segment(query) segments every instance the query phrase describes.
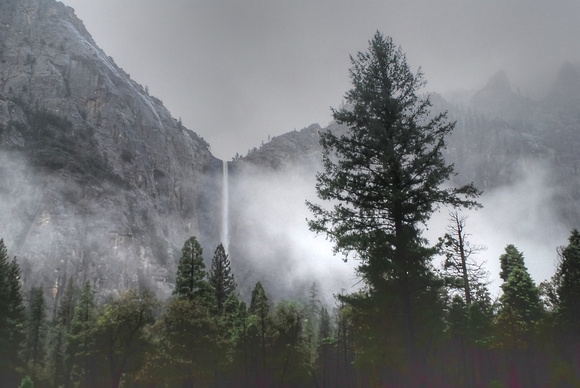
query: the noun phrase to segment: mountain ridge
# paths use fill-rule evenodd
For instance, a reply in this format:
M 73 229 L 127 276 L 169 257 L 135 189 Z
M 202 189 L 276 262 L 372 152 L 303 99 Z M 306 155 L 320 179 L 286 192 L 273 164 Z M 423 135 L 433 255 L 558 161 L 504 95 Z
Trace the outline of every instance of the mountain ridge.
M 20 259 L 24 282 L 54 287 L 56 300 L 70 275 L 80 281 L 91 279 L 104 294 L 117 294 L 128 288 L 147 286 L 165 296 L 171 292 L 176 256 L 184 241 L 192 235 L 198 235 L 206 247 L 216 246 L 214 232 L 219 227 L 211 214 L 217 210 L 211 198 L 217 188 L 217 171 L 221 171 L 221 162 L 209 152 L 209 144 L 172 117 L 160 100 L 152 97 L 97 46 L 71 8 L 52 0 L 4 1 L 0 2 L 0 62 L 0 118 L 2 151 L 7 163 L 3 169 L 4 177 L 0 190 L 4 194 L 5 208 L 11 216 L 0 230 L 9 248 Z M 14 176 L 10 170 L 22 172 Z M 20 201 L 11 200 L 19 195 Z

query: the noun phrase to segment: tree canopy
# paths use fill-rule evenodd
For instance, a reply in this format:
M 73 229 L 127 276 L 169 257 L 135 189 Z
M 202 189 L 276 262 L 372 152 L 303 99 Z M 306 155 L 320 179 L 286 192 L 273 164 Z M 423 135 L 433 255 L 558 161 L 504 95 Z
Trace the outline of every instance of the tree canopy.
M 439 206 L 446 205 L 461 207 L 476 207 L 479 192 L 472 184 L 456 188 L 443 187 L 453 173 L 453 166 L 446 163 L 442 155 L 446 137 L 454 129 L 454 123 L 448 122 L 445 113 L 431 115 L 429 97 L 423 98 L 417 93 L 424 84 L 421 70 L 414 74 L 410 69 L 402 49 L 394 44 L 391 38 L 377 32 L 369 44 L 368 50 L 351 57 L 350 77 L 353 87 L 345 94 L 346 106 L 333 112 L 334 119 L 348 128 L 345 134 L 337 135 L 330 131 L 321 133 L 324 171 L 318 174 L 316 188 L 319 199 L 333 203 L 331 208 L 310 202 L 308 204 L 314 216 L 309 222 L 310 230 L 326 234 L 335 244 L 335 249 L 344 253 L 355 252 L 362 261 L 358 269 L 376 302 L 383 306 L 388 305 L 395 311 L 402 311 L 403 318 L 398 324 L 404 335 L 410 362 L 416 362 L 418 353 L 416 347 L 418 333 L 417 326 L 427 310 L 422 307 L 434 307 L 433 298 L 436 287 L 428 264 L 434 250 L 426 246 L 421 234 L 421 228 Z M 418 308 L 417 300 L 424 300 L 425 306 Z
M 179 260 L 175 288 L 173 293 L 182 299 L 187 299 L 191 300 L 200 297 L 208 298 L 210 291 L 210 287 L 206 278 L 205 265 L 203 259 L 203 251 L 200 244 L 195 236 L 193 236 L 183 243 L 182 254 Z

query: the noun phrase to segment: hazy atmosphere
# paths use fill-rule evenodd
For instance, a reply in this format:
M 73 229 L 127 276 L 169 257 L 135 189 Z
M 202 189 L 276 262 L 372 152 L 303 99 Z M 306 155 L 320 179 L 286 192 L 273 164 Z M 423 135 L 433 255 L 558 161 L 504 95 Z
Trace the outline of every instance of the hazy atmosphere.
M 580 386 L 580 113 L 580 1 L 573 0 L 547 2 L 452 0 L 319 1 L 287 0 L 0 0 L 0 386 L 217 387 L 486 386 Z
M 468 0 L 406 1 L 212 1 L 171 0 L 162 2 L 151 0 L 65 0 L 83 21 L 98 45 L 138 82 L 148 86 L 152 95 L 160 97 L 175 117 L 181 117 L 185 125 L 205 138 L 211 145 L 213 155 L 228 160 L 237 152 L 243 155 L 251 148 L 273 136 L 317 122 L 324 127 L 331 119 L 328 106 L 338 106 L 345 91 L 349 88 L 348 69 L 350 64 L 348 55 L 364 49 L 369 38 L 378 29 L 402 46 L 413 68 L 422 67 L 428 82 L 427 89 L 440 92 L 481 87 L 492 74 L 503 68 L 517 90 L 533 96 L 553 81 L 537 74 L 554 74 L 563 62 L 580 60 L 577 38 L 580 34 L 580 2 L 573 0 L 564 0 L 531 2 L 515 0 L 472 1 Z
M 99 46 L 138 82 L 149 88 L 150 94 L 161 99 L 173 115 L 209 142 L 212 154 L 227 161 L 237 153 L 242 155 L 274 136 L 317 123 L 324 127 L 331 121 L 330 106 L 339 106 L 346 91 L 351 87 L 348 72 L 350 65 L 349 55 L 366 48 L 367 42 L 377 29 L 393 37 L 394 42 L 401 45 L 413 70 L 422 67 L 427 83 L 426 90 L 442 93 L 450 100 L 464 102 L 495 73 L 504 69 L 515 91 L 533 98 L 541 98 L 554 81 L 555 74 L 564 61 L 580 62 L 580 52 L 576 40 L 580 33 L 580 3 L 570 0 L 530 3 L 516 0 L 483 2 L 450 0 L 428 1 L 337 1 L 333 2 L 279 1 L 171 1 L 133 0 L 88 2 L 84 0 L 66 0 L 65 4 L 72 6 Z M 543 170 L 526 166 L 519 181 L 501 191 L 487 192 L 482 199 L 484 209 L 470 216 L 467 226 L 475 242 L 489 246 L 479 259 L 486 260 L 492 279 L 498 279 L 499 258 L 507 244 L 514 243 L 525 253 L 532 277 L 539 283 L 553 274 L 557 247 L 565 243 L 569 230 L 552 219 L 551 192 L 545 190 Z M 285 203 L 300 225 L 288 221 L 287 229 L 295 233 L 306 233 L 304 197 Z M 444 211 L 431 222 L 436 225 L 426 234 L 436 240 L 447 221 Z M 317 240 L 302 239 L 309 249 L 331 251 L 321 236 Z M 343 271 L 340 259 L 333 258 L 337 272 Z M 496 280 L 489 287 L 497 295 L 500 283 Z M 266 197 L 273 198 L 277 192 L 265 192 Z M 522 200 L 523 196 L 533 192 L 538 194 Z M 255 200 L 262 209 L 266 202 Z M 263 221 L 264 229 L 271 226 Z

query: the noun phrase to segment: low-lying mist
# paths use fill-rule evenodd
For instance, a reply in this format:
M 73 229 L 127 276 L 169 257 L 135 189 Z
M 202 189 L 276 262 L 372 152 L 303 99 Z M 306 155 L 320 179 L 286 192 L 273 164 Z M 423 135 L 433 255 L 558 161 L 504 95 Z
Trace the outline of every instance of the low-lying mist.
M 322 235 L 317 236 L 309 230 L 306 219 L 311 217 L 304 200 L 316 200 L 315 185 L 315 171 L 293 166 L 289 166 L 281 170 L 267 169 L 245 164 L 232 178 L 230 193 L 232 240 L 230 246 L 231 258 L 237 281 L 241 288 L 242 295 L 248 295 L 257 281 L 262 282 L 267 293 L 275 299 L 307 295 L 313 282 L 318 283 L 319 297 L 324 303 L 333 303 L 331 295 L 343 292 L 352 292 L 357 286 L 358 281 L 355 275 L 356 262 L 350 260 L 345 263 L 339 255 L 333 255 L 332 244 Z
M 505 252 L 504 248 L 510 244 L 515 245 L 524 255 L 526 265 L 536 284 L 548 279 L 554 274 L 557 258 L 557 246 L 566 245 L 570 230 L 558 219 L 558 212 L 554 197 L 557 189 L 550 185 L 550 167 L 540 162 L 531 162 L 518 165 L 516 177 L 512 184 L 485 191 L 479 199 L 483 209 L 461 211 L 461 215 L 466 217 L 466 230 L 469 235 L 468 242 L 488 248 L 474 257 L 479 262 L 485 261 L 491 282 L 489 287 L 493 297 L 500 294 L 501 279 L 499 279 L 500 265 L 499 257 Z M 445 228 L 448 224 L 448 209 L 441 209 L 431 220 L 425 235 L 432 243 L 445 233 Z
M 333 255 L 331 243 L 322 236 L 309 231 L 306 220 L 312 216 L 304 203 L 306 199 L 316 202 L 314 169 L 307 170 L 303 167 L 290 166 L 278 171 L 245 165 L 234 177 L 231 192 L 232 233 L 231 260 L 243 295 L 248 295 L 256 281 L 261 281 L 273 299 L 306 295 L 313 280 L 318 283 L 324 303 L 332 303 L 332 295 L 342 292 L 352 292 L 360 286 L 355 269 L 358 263 L 354 260 L 343 262 L 341 254 Z M 480 198 L 483 208 L 476 210 L 462 210 L 460 214 L 467 217 L 467 230 L 470 242 L 488 248 L 474 257 L 479 263 L 485 260 L 490 282 L 489 286 L 492 296 L 499 296 L 501 283 L 499 258 L 508 244 L 513 244 L 524 253 L 527 267 L 537 284 L 553 276 L 557 259 L 557 247 L 566 244 L 570 230 L 559 220 L 554 197 L 556 189 L 550 186 L 550 168 L 538 161 L 519 165 L 517 177 L 512 184 L 486 191 Z M 449 209 L 440 209 L 431 219 L 424 235 L 433 245 L 447 230 Z M 435 258 L 435 266 L 439 265 L 442 258 Z
M 241 296 L 248 301 L 256 281 L 261 281 L 272 301 L 287 298 L 306 298 L 314 281 L 318 284 L 319 298 L 326 304 L 334 304 L 333 295 L 357 290 L 361 284 L 356 274 L 357 261 L 352 259 L 344 263 L 342 254 L 333 254 L 332 243 L 325 238 L 310 231 L 306 220 L 312 217 L 304 201 L 320 202 L 315 191 L 315 174 L 322 166 L 289 165 L 277 170 L 243 162 L 230 176 L 230 259 Z M 22 262 L 25 278 L 49 281 L 45 288 L 61 282 L 71 275 L 84 279 L 100 279 L 102 274 L 135 275 L 137 280 L 126 280 L 126 287 L 142 283 L 149 264 L 149 255 L 130 232 L 107 231 L 106 224 L 113 221 L 96 213 L 95 204 L 73 207 L 70 201 L 83 195 L 77 194 L 65 198 L 70 190 L 89 190 L 81 187 L 47 187 L 47 178 L 39 177 L 20 155 L 3 152 L 0 156 L 0 209 L 2 213 L 1 233 L 11 254 L 19 251 L 28 234 L 33 233 L 35 237 L 28 236 L 27 252 L 35 254 Z M 490 275 L 492 296 L 500 295 L 499 258 L 507 244 L 513 244 L 524 253 L 526 264 L 536 284 L 553 276 L 557 259 L 557 247 L 567 244 L 570 228 L 558 218 L 557 187 L 552 186 L 550 166 L 537 162 L 521 163 L 512 184 L 485 191 L 481 197 L 482 209 L 460 212 L 466 217 L 470 243 L 488 247 L 475 258 L 485 262 Z M 424 234 L 434 244 L 444 234 L 448 221 L 448 209 L 442 209 L 433 215 Z M 44 219 L 41 213 L 47 201 L 56 203 L 58 219 Z M 169 279 L 174 263 L 166 263 L 163 275 L 155 274 L 166 290 L 170 289 Z M 107 278 L 102 286 L 110 292 L 118 287 L 119 281 Z M 132 222 L 115 220 L 116 224 L 128 225 Z
M 40 208 L 40 202 L 42 197 L 42 193 L 38 186 L 39 179 L 29 166 L 26 159 L 16 152 L 2 151 L 0 155 L 0 237 L 5 240 L 3 241 L 10 253 L 21 246 L 22 240 L 26 237 L 32 221 L 35 217 Z

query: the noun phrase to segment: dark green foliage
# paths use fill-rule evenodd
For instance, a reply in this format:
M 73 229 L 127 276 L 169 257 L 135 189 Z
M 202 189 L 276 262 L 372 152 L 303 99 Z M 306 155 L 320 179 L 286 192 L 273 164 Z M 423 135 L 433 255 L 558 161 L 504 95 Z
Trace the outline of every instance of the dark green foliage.
M 155 336 L 153 352 L 148 354 L 146 361 L 138 376 L 137 381 L 144 385 L 150 385 L 173 387 L 207 386 L 215 381 L 217 368 L 225 355 L 224 338 L 220 329 L 219 322 L 212 314 L 212 310 L 204 300 L 196 298 L 192 299 L 183 298 L 171 301 L 153 329 Z
M 25 376 L 22 380 L 20 386 L 20 388 L 34 388 L 34 384 L 30 376 Z
M 250 345 L 248 332 L 249 318 L 247 307 L 245 301 L 240 301 L 233 292 L 225 302 L 223 313 L 225 328 L 230 345 L 227 350 L 228 354 L 228 360 L 231 366 L 231 377 L 235 381 L 244 382 L 244 385 L 248 385 L 249 379 L 249 349 Z
M 503 305 L 518 312 L 518 316 L 526 322 L 533 322 L 538 320 L 540 316 L 541 308 L 539 297 L 539 292 L 526 268 L 515 267 L 511 272 L 507 280 L 502 286 L 503 294 L 500 299 Z
M 210 286 L 206 279 L 205 265 L 203 259 L 203 251 L 195 236 L 193 236 L 185 242 L 182 250 L 182 254 L 179 260 L 175 288 L 173 292 L 178 298 L 192 300 L 198 298 L 211 298 L 211 292 Z
M 318 341 L 318 357 L 317 361 L 321 384 L 325 387 L 329 385 L 332 378 L 332 367 L 334 363 L 333 351 L 336 344 L 336 339 L 333 334 L 332 321 L 330 315 L 324 306 L 320 310 L 319 320 Z
M 20 268 L 15 260 L 9 261 L 7 251 L 3 240 L 0 240 L 0 386 L 15 386 L 19 380 L 18 375 L 16 371 L 20 364 L 18 356 L 21 349 L 21 345 L 24 339 L 24 326 L 25 318 L 22 293 L 20 283 Z
M 236 284 L 234 280 L 234 276 L 231 271 L 230 262 L 228 256 L 225 251 L 224 246 L 220 243 L 217 247 L 213 256 L 211 270 L 209 274 L 209 282 L 213 290 L 217 307 L 220 313 L 223 309 L 224 304 L 230 295 L 235 292 Z
M 310 381 L 313 367 L 308 344 L 304 335 L 304 330 L 303 323 L 305 320 L 304 308 L 293 302 L 287 303 L 282 302 L 277 304 L 273 313 L 272 321 L 274 340 L 272 352 L 271 368 L 275 371 L 274 376 L 274 380 L 277 384 L 282 385 L 293 383 L 299 386 L 306 386 Z
M 31 363 L 33 368 L 40 361 L 43 355 L 45 335 L 46 326 L 45 325 L 45 301 L 42 286 L 38 287 L 32 287 L 30 294 L 27 314 L 26 331 L 26 357 L 27 362 Z
M 70 375 L 75 381 L 79 381 L 83 386 L 94 387 L 98 385 L 98 363 L 96 355 L 96 346 L 95 329 L 97 318 L 97 313 L 90 281 L 85 281 L 79 301 L 76 307 L 73 319 L 68 334 L 66 350 L 67 380 Z
M 560 251 L 561 261 L 558 271 L 560 277 L 557 289 L 557 293 L 559 304 L 557 308 L 558 320 L 561 328 L 575 336 L 576 340 L 580 340 L 580 304 L 578 300 L 580 296 L 580 232 L 574 228 L 569 239 L 569 244 Z
M 499 276 L 505 281 L 502 285 L 503 294 L 501 298 L 501 302 L 504 307 L 508 306 L 518 314 L 519 318 L 527 322 L 535 321 L 539 318 L 541 310 L 541 304 L 539 298 L 539 290 L 535 285 L 525 265 L 523 253 L 519 252 L 517 248 L 512 245 L 508 245 L 505 249 L 506 253 L 500 257 L 502 271 Z
M 64 385 L 67 380 L 67 365 L 65 363 L 67 340 L 67 335 L 74 316 L 76 303 L 79 291 L 75 285 L 72 277 L 69 277 L 64 294 L 60 300 L 56 316 L 53 322 L 53 325 L 48 328 L 46 337 L 47 347 L 46 349 L 47 355 L 46 359 L 47 369 L 51 371 L 51 376 L 49 378 L 55 387 Z
M 463 298 L 459 295 L 455 295 L 450 306 L 448 319 L 449 323 L 449 331 L 452 338 L 461 340 L 465 340 L 467 336 L 468 326 L 468 315 L 467 306 Z
M 580 293 L 580 232 L 575 228 L 571 233 L 568 246 L 559 248 L 560 261 L 552 282 L 553 286 L 551 298 L 554 309 L 554 316 L 555 322 L 553 325 L 556 331 L 555 339 L 564 356 L 563 359 L 570 365 L 579 365 L 580 359 L 580 304 L 578 300 Z M 573 373 L 566 379 L 572 383 L 579 384 L 578 373 L 574 382 L 574 375 Z
M 523 254 L 519 252 L 517 248 L 511 244 L 505 248 L 505 254 L 500 255 L 500 261 L 501 267 L 500 278 L 505 282 L 507 281 L 510 275 L 514 268 L 520 268 L 525 269 L 524 260 Z
M 317 175 L 317 194 L 322 200 L 335 202 L 331 210 L 317 204 L 307 203 L 316 218 L 308 222 L 311 230 L 324 233 L 335 243 L 335 250 L 347 253 L 354 251 L 361 260 L 359 271 L 370 290 L 369 296 L 378 308 L 389 308 L 402 313 L 402 319 L 397 322 L 398 331 L 405 339 L 408 363 L 417 363 L 419 359 L 418 349 L 420 325 L 427 324 L 426 328 L 434 327 L 426 319 L 431 313 L 433 284 L 429 266 L 433 250 L 426 247 L 421 235 L 421 227 L 439 206 L 446 205 L 474 207 L 478 204 L 472 199 L 480 193 L 470 184 L 456 189 L 440 187 L 452 176 L 453 167 L 445 163 L 441 152 L 445 146 L 445 138 L 455 126 L 446 120 L 445 113 L 430 117 L 430 100 L 418 96 L 417 92 L 424 82 L 421 73 L 413 74 L 401 49 L 396 47 L 391 39 L 377 32 L 369 44 L 368 52 L 359 52 L 356 57 L 351 57 L 352 66 L 350 72 L 353 88 L 346 93 L 347 107 L 333 111 L 334 119 L 350 127 L 345 135 L 337 136 L 329 131 L 322 134 L 324 171 Z
M 154 322 L 153 311 L 157 305 L 157 301 L 153 293 L 148 290 L 137 291 L 131 290 L 124 293 L 118 298 L 105 306 L 96 323 L 95 329 L 96 347 L 95 351 L 100 358 L 107 362 L 109 382 L 106 386 L 118 387 L 124 374 L 129 372 L 133 375 L 139 370 L 144 354 L 149 344 L 145 334 L 146 328 Z
M 542 310 L 538 290 L 524 264 L 524 256 L 512 245 L 508 245 L 505 249 L 506 253 L 500 257 L 502 271 L 499 276 L 506 279 L 502 285 L 503 294 L 500 299 L 501 307 L 498 316 L 498 323 L 501 333 L 498 337 L 501 346 L 507 349 L 524 349 L 530 346 L 535 325 L 541 316 Z
M 269 314 L 270 313 L 270 309 L 267 297 L 261 282 L 257 282 L 252 292 L 250 307 L 248 312 L 251 316 L 251 320 L 253 327 L 257 329 L 257 333 L 259 337 L 260 349 L 260 358 L 261 369 L 265 371 L 266 365 L 266 340 L 271 322 Z
M 324 150 L 324 172 L 318 175 L 317 191 L 320 199 L 339 201 L 330 212 L 319 205 L 309 204 L 316 218 L 309 223 L 312 230 L 325 233 L 335 241 L 337 250 L 356 251 L 368 261 L 376 248 L 372 245 L 380 244 L 382 250 L 395 250 L 396 240 L 406 239 L 410 244 L 419 238 L 419 225 L 427 220 L 439 204 L 474 206 L 474 201 L 461 199 L 461 196 L 474 197 L 479 193 L 471 185 L 457 189 L 440 189 L 440 185 L 449 179 L 453 171 L 452 167 L 445 164 L 440 151 L 445 147 L 444 138 L 453 128 L 453 124 L 446 122 L 445 113 L 429 119 L 430 99 L 422 99 L 415 93 L 423 84 L 422 73 L 413 75 L 400 48 L 396 48 L 392 40 L 377 33 L 369 45 L 369 51 L 352 58 L 351 78 L 354 88 L 346 93 L 347 107 L 332 112 L 337 121 L 348 125 L 350 129 L 347 134 L 339 137 L 330 132 L 323 133 L 321 140 Z M 364 273 L 377 269 L 373 264 L 368 271 L 362 265 Z M 339 158 L 335 163 L 334 154 Z
M 492 331 L 493 315 L 491 309 L 485 310 L 480 303 L 472 303 L 468 308 L 468 337 L 472 344 L 480 347 L 487 348 L 493 340 Z
M 46 377 L 51 384 L 56 387 L 65 385 L 65 375 L 66 369 L 65 360 L 67 333 L 67 329 L 62 323 L 57 323 L 48 328 L 46 339 L 46 370 L 50 373 Z
M 249 313 L 261 317 L 261 319 L 265 319 L 269 313 L 269 307 L 268 300 L 261 282 L 257 282 L 253 290 L 252 289 L 251 301 L 249 309 Z
M 60 302 L 58 309 L 57 319 L 57 323 L 64 325 L 68 331 L 73 318 L 77 299 L 78 295 L 78 289 L 75 284 L 73 279 L 71 275 L 68 281 L 64 294 Z

